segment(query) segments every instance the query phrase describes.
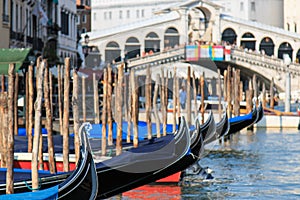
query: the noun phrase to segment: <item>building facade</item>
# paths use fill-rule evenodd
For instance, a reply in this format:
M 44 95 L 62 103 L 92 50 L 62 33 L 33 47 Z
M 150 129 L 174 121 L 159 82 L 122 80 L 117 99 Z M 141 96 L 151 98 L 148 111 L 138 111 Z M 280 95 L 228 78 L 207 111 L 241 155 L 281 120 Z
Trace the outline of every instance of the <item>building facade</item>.
M 76 52 L 77 54 L 76 46 L 77 42 L 76 13 L 76 4 L 75 0 L 66 0 L 62 1 L 56 0 L 30 0 L 26 1 L 20 0 L 10 0 L 10 14 L 11 18 L 10 25 L 10 29 L 9 48 L 32 48 L 33 55 L 36 56 L 42 55 L 47 58 L 50 65 L 54 65 L 58 63 L 62 63 L 65 57 L 70 57 L 73 63 L 76 63 Z
M 77 32 L 80 34 L 88 32 L 92 31 L 91 30 L 91 13 L 90 0 L 78 0 L 76 1 L 77 11 L 77 22 L 76 20 L 77 26 Z
M 91 3 L 92 10 L 91 13 L 91 25 L 92 31 L 100 31 L 132 23 L 137 21 L 141 21 L 152 17 L 155 15 L 155 11 L 165 8 L 172 4 L 176 4 L 180 2 L 184 2 L 184 0 L 163 0 L 159 1 L 155 0 L 138 0 L 140 1 L 132 0 L 92 0 Z
M 211 2 L 218 4 L 222 7 L 221 12 L 224 14 L 250 21 L 254 21 L 281 28 L 283 28 L 284 20 L 284 12 L 283 7 L 285 0 L 230 0 L 211 0 Z
M 284 29 L 292 32 L 299 33 L 300 33 L 300 14 L 298 10 L 300 3 L 298 0 L 284 0 Z
M 0 24 L 1 22 L 0 29 L 1 37 L 0 44 L 0 48 L 9 48 L 10 27 L 10 23 L 11 19 L 10 14 L 10 7 L 11 1 L 9 0 L 2 0 L 2 1 L 0 4 L 0 14 L 1 12 L 0 19 Z

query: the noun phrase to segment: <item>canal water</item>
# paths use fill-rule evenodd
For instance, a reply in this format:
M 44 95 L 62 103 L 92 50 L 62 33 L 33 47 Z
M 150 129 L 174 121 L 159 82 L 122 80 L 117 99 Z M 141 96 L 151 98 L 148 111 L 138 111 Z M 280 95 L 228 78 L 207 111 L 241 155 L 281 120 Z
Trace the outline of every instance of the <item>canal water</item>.
M 212 170 L 213 180 L 204 180 L 198 176 L 190 176 L 187 180 L 185 186 L 169 185 L 149 185 L 123 194 L 122 196 L 114 197 L 111 199 L 156 199 L 165 200 L 190 199 L 260 199 L 300 199 L 300 132 L 295 129 L 259 129 L 252 131 L 245 131 L 235 134 L 231 140 L 225 144 L 214 143 L 206 147 L 206 155 L 200 162 L 201 167 L 208 167 Z

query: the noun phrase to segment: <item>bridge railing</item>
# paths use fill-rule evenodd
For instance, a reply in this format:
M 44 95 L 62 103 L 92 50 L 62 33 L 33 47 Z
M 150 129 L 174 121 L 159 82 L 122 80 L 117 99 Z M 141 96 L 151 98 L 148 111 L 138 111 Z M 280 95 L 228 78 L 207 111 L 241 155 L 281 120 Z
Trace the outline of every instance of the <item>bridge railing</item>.
M 233 60 L 238 59 L 245 62 L 251 62 L 257 65 L 276 70 L 280 71 L 285 72 L 289 69 L 289 72 L 296 75 L 300 75 L 300 64 L 296 63 L 291 63 L 288 68 L 282 59 L 276 58 L 266 55 L 261 54 L 256 52 L 251 52 L 236 48 L 231 50 L 231 56 Z
M 184 59 L 184 55 L 185 49 L 184 47 L 177 47 L 179 48 L 174 48 L 167 51 L 160 52 L 156 53 L 151 54 L 153 55 L 142 56 L 144 57 L 133 58 L 128 60 L 128 66 L 129 68 L 134 67 L 136 67 L 153 63 L 154 64 L 163 64 L 165 63 L 178 61 Z

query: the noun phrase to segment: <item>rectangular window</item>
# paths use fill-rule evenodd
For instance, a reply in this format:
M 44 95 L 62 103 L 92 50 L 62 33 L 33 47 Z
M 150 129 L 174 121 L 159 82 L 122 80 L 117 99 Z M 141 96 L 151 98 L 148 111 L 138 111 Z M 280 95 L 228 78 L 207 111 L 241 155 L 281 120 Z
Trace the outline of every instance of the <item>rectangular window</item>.
M 104 12 L 104 18 L 106 21 L 107 17 L 107 12 Z
M 109 19 L 112 19 L 112 13 L 113 12 L 109 11 Z
M 295 33 L 297 33 L 297 23 L 293 24 L 296 26 L 294 26 L 295 30 Z
M 82 23 L 86 23 L 86 15 L 84 13 L 82 16 Z
M 79 25 L 80 23 L 80 15 L 77 15 L 76 20 L 76 24 Z
M 136 10 L 136 17 L 139 18 L 140 16 L 140 11 L 138 10 Z
M 86 28 L 82 28 L 82 33 L 86 33 Z
M 251 11 L 254 12 L 256 11 L 255 6 L 255 2 L 251 2 Z
M 97 16 L 95 11 L 94 16 L 94 21 L 96 21 L 96 16 Z
M 8 10 L 8 0 L 3 0 L 3 4 L 2 7 L 3 5 L 2 17 L 2 21 L 6 23 L 10 22 L 9 21 Z
M 121 9 L 119 12 L 119 19 L 122 19 L 122 14 L 123 14 Z
M 130 10 L 127 10 L 127 18 L 130 18 Z
M 64 13 L 66 12 L 61 11 L 61 33 L 65 35 L 69 35 L 69 18 L 68 14 Z
M 244 2 L 240 2 L 240 11 L 244 11 Z
M 141 16 L 143 19 L 144 15 L 144 9 L 142 9 L 141 12 Z
M 17 33 L 19 30 L 19 11 L 18 13 L 19 8 L 17 4 L 16 5 L 16 14 L 15 16 L 16 18 L 15 17 L 16 21 L 15 19 L 16 23 L 15 22 L 16 27 L 15 28 L 17 29 L 15 29 Z

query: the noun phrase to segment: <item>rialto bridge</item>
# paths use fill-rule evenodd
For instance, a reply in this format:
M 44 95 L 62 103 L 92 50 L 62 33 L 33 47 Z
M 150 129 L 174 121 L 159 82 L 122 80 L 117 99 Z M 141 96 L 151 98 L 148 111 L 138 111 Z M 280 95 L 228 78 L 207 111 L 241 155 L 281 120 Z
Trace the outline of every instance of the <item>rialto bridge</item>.
M 217 64 L 220 67 L 230 64 L 241 69 L 241 74 L 246 74 L 250 77 L 254 72 L 265 81 L 269 83 L 273 77 L 276 86 L 280 91 L 284 90 L 285 80 L 287 71 L 291 74 L 291 88 L 295 91 L 300 88 L 300 65 L 296 63 L 300 60 L 300 35 L 274 27 L 255 22 L 238 19 L 220 14 L 220 7 L 212 3 L 201 0 L 178 4 L 177 6 L 166 8 L 156 13 L 155 17 L 128 25 L 121 25 L 118 27 L 99 32 L 92 32 L 86 33 L 89 37 L 89 44 L 98 48 L 105 63 L 112 63 L 126 60 L 129 60 L 129 66 L 136 67 L 144 67 L 148 64 L 155 65 L 160 65 L 166 62 L 183 62 L 185 53 L 184 50 L 185 45 L 192 44 L 211 44 L 232 45 L 231 57 L 231 61 Z M 287 64 L 282 60 L 285 54 L 290 57 L 291 63 Z M 86 34 L 82 35 L 83 39 Z

